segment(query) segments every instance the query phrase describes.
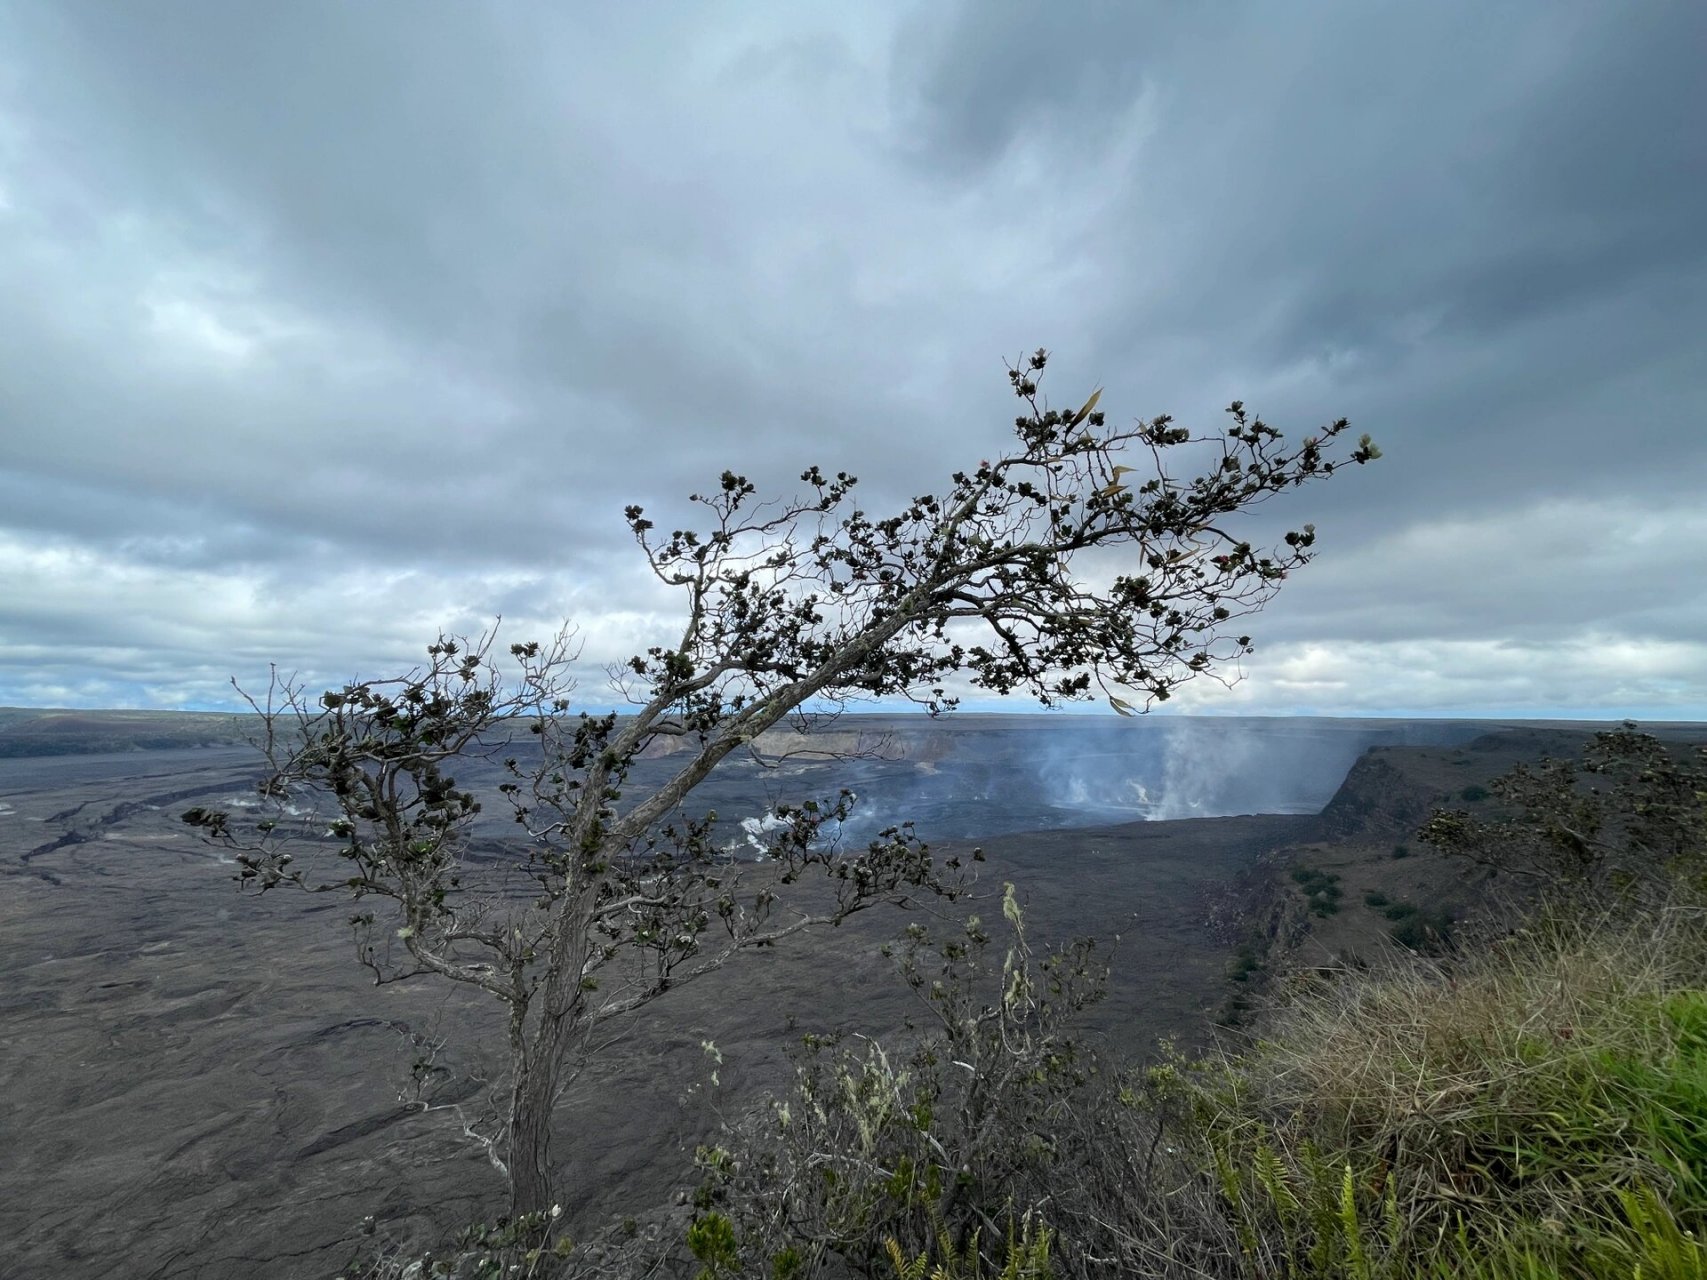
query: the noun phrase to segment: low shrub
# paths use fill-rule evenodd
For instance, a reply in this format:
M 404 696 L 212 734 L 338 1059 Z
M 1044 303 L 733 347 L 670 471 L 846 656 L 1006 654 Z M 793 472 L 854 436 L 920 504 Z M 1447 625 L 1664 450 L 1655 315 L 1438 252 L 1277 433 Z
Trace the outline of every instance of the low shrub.
M 1389 932 L 1394 941 L 1412 951 L 1427 954 L 1442 954 L 1451 948 L 1453 919 L 1450 913 L 1440 908 L 1415 909 L 1397 921 Z
M 1578 925 L 1548 919 L 1477 959 L 1447 969 L 1422 958 L 1384 975 L 1367 974 L 1302 988 L 1252 1050 L 1175 1073 L 1192 1104 L 1193 1140 L 1241 1242 L 1235 1274 L 1375 1277 L 1707 1276 L 1707 988 L 1707 917 L 1697 908 L 1676 906 L 1659 917 Z
M 1546 760 L 1536 767 L 1520 765 L 1490 785 L 1500 804 L 1491 819 L 1474 818 L 1463 810 L 1436 810 L 1419 835 L 1446 854 L 1519 879 L 1541 895 L 1593 910 L 1609 902 L 1663 904 L 1681 885 L 1699 898 L 1707 893 L 1707 747 L 1670 746 L 1626 723 L 1620 729 L 1596 734 L 1579 760 Z M 1464 799 L 1483 799 L 1487 789 L 1465 788 Z
M 1233 982 L 1245 982 L 1252 973 L 1261 971 L 1263 964 L 1255 946 L 1248 942 L 1238 945 L 1228 967 L 1228 976 Z
M 1068 1032 L 1068 1025 L 1101 994 L 1106 971 L 1086 942 L 1034 956 L 1010 884 L 1003 899 L 1004 945 L 976 918 L 941 936 L 915 924 L 892 953 L 903 978 L 929 1012 L 929 1028 L 904 1044 L 808 1035 L 796 1053 L 793 1088 L 726 1128 L 718 1147 L 700 1152 L 702 1181 L 694 1199 L 702 1220 L 718 1222 L 702 1247 L 728 1275 L 771 1275 L 780 1257 L 800 1260 L 796 1275 L 972 1276 L 1043 1277 L 1058 1264 L 1064 1275 L 1132 1274 L 1121 1240 L 1129 1222 L 1167 1216 L 1165 1188 L 1151 1179 L 1153 1126 L 1120 1076 Z

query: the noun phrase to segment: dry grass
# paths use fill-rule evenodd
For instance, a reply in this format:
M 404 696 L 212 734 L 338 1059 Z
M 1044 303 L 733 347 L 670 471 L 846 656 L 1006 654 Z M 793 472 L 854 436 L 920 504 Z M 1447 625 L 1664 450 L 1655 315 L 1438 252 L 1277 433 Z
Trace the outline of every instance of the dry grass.
M 1707 1200 L 1698 1171 L 1707 1161 L 1707 917 L 1699 907 L 1675 904 L 1637 919 L 1543 919 L 1470 960 L 1450 966 L 1418 960 L 1385 973 L 1309 983 L 1292 993 L 1250 1052 L 1190 1071 L 1198 1134 L 1213 1160 L 1252 1269 L 1268 1274 L 1421 1275 L 1447 1258 L 1479 1268 L 1509 1256 L 1513 1268 L 1488 1274 L 1530 1274 L 1524 1259 L 1567 1275 L 1627 1275 L 1634 1215 L 1698 1232 L 1707 1226 Z M 1702 1266 L 1699 1247 L 1689 1241 L 1688 1266 Z

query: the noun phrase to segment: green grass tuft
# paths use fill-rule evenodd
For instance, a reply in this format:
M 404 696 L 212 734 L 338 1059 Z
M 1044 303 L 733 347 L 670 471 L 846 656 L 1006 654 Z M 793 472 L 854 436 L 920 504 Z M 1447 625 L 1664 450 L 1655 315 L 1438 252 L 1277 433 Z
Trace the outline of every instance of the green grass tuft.
M 1675 906 L 1655 916 L 1616 924 L 1541 923 L 1450 969 L 1422 958 L 1382 975 L 1362 974 L 1302 987 L 1252 1050 L 1191 1070 L 1196 1137 L 1246 1254 L 1246 1273 L 1303 1277 L 1546 1276 L 1707 1278 L 1707 912 Z M 1429 913 L 1414 910 L 1403 923 L 1423 927 Z

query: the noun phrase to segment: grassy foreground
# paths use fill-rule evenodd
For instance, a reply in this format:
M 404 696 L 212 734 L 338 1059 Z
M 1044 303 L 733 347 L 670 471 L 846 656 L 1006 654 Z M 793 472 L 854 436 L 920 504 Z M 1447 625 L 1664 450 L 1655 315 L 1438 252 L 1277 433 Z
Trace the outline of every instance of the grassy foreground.
M 1707 1016 L 1707 919 L 1697 907 L 1674 903 L 1627 918 L 1545 918 L 1452 966 L 1416 962 L 1398 970 L 1314 984 L 1277 1009 L 1265 1036 L 1244 1055 L 1159 1067 L 1151 1079 L 1186 1105 L 1197 1164 L 1211 1168 L 1219 1195 L 1213 1206 L 1232 1226 L 1239 1254 L 1229 1273 L 1261 1276 L 1707 1277 Z
M 1558 893 L 1529 897 L 1525 913 L 1462 935 L 1447 956 L 1402 955 L 1374 969 L 1301 972 L 1278 984 L 1243 1048 L 1140 1067 L 1104 1061 L 1073 1030 L 1106 975 L 1090 942 L 1034 956 L 1010 885 L 998 925 L 973 919 L 941 936 L 914 925 L 893 958 L 926 1012 L 905 1044 L 803 1037 L 792 1090 L 725 1124 L 716 1144 L 699 1150 L 697 1186 L 678 1208 L 632 1219 L 587 1243 L 572 1241 L 548 1215 L 471 1229 L 447 1259 L 385 1260 L 350 1272 L 378 1276 L 492 1276 L 893 1277 L 899 1280 L 1124 1276 L 1315 1280 L 1707 1280 L 1707 753 L 1687 762 L 1629 729 L 1600 737 L 1582 765 L 1521 769 L 1496 783 L 1493 820 L 1437 813 L 1424 836 L 1517 869 L 1539 868 Z
M 369 1274 L 488 1276 L 878 1276 L 909 1280 L 1091 1276 L 1218 1277 L 1707 1280 L 1707 910 L 1675 902 L 1624 916 L 1546 916 L 1464 958 L 1409 960 L 1391 970 L 1302 979 L 1273 1010 L 1262 1035 L 1243 1052 L 1175 1059 L 1137 1071 L 1106 1066 L 1051 1028 L 1073 1008 L 1078 952 L 1031 963 L 1017 917 L 992 1018 L 927 1038 L 906 1058 L 872 1042 L 807 1044 L 795 1092 L 727 1129 L 722 1146 L 702 1149 L 700 1187 L 660 1234 L 637 1235 L 635 1222 L 597 1244 L 572 1243 L 548 1218 L 471 1231 L 453 1260 Z M 912 969 L 954 1017 L 961 1004 L 953 963 L 939 976 Z M 960 978 L 978 971 L 976 936 L 961 953 Z

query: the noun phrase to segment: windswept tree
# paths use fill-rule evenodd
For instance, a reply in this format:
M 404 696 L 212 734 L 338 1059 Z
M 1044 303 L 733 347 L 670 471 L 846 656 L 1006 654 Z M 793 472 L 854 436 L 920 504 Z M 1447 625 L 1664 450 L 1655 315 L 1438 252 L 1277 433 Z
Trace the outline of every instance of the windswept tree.
M 1313 556 L 1310 524 L 1263 549 L 1242 538 L 1233 521 L 1275 494 L 1379 455 L 1367 437 L 1347 448 L 1343 419 L 1294 444 L 1235 402 L 1223 430 L 1199 436 L 1165 418 L 1110 428 L 1094 394 L 1076 411 L 1048 408 L 1037 385 L 1048 358 L 1041 350 L 1008 371 L 1021 407 L 1011 445 L 880 519 L 857 507 L 854 476 L 805 470 L 799 498 L 763 501 L 745 477 L 726 471 L 713 492 L 694 496 L 704 527 L 662 533 L 638 506 L 625 513 L 653 574 L 681 595 L 680 636 L 634 657 L 613 675 L 634 709 L 624 716 L 573 714 L 567 642 L 512 644 L 505 662 L 490 640 L 439 639 L 424 666 L 394 679 L 362 681 L 314 698 L 287 681 L 263 701 L 270 767 L 260 790 L 275 802 L 329 797 L 344 875 L 329 883 L 392 905 L 383 926 L 371 910 L 355 916 L 362 956 L 380 980 L 433 974 L 495 995 L 508 1010 L 508 1117 L 491 1144 L 517 1212 L 538 1212 L 552 1203 L 552 1108 L 596 1026 L 715 969 L 736 953 L 884 901 L 957 889 L 951 868 L 940 868 L 904 825 L 853 851 L 824 837 L 849 800 L 781 806 L 764 875 L 745 882 L 715 851 L 710 822 L 683 807 L 714 769 L 790 716 L 866 698 L 910 698 L 935 715 L 955 706 L 957 689 L 1027 693 L 1045 705 L 1100 696 L 1130 715 L 1201 673 L 1230 680 L 1252 640 L 1237 627 Z M 479 802 L 450 772 L 476 750 L 506 757 L 505 791 L 526 831 L 514 852 L 538 888 L 527 902 L 470 894 L 461 867 Z M 226 813 L 195 809 L 185 819 L 237 849 L 245 884 L 327 887 L 294 869 L 285 826 L 274 816 L 252 829 Z M 670 738 L 674 773 L 642 796 L 625 789 L 637 759 Z M 1167 465 L 1183 455 L 1197 474 L 1181 479 Z

